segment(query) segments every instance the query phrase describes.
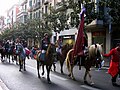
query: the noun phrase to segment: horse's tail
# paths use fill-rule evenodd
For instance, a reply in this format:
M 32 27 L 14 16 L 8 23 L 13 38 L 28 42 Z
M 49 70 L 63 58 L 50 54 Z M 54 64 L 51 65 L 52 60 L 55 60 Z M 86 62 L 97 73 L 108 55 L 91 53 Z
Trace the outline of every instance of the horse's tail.
M 71 66 L 70 57 L 69 59 L 70 55 L 70 54 L 73 50 L 74 49 L 70 49 L 67 54 L 65 61 L 66 61 L 66 65 L 69 72 L 70 70 Z

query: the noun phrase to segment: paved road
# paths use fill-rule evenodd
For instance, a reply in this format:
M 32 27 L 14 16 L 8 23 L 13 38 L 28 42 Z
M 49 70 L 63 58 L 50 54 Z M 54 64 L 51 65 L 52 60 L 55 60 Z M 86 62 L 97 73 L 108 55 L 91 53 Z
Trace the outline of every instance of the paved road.
M 51 77 L 52 84 L 48 84 L 46 80 L 46 72 L 43 78 L 39 79 L 37 78 L 36 61 L 34 60 L 27 60 L 26 63 L 26 67 L 27 71 L 25 72 L 20 72 L 18 71 L 19 69 L 18 65 L 15 65 L 15 63 L 12 63 L 10 64 L 6 62 L 7 63 L 1 63 L 0 61 L 0 78 L 2 79 L 4 86 L 4 88 L 2 85 L 0 88 L 3 88 L 3 90 L 8 90 L 5 87 L 5 86 L 10 90 L 116 90 L 120 89 L 120 87 L 113 87 L 111 84 L 110 78 L 112 77 L 105 72 L 107 72 L 107 68 L 103 69 L 100 71 L 98 71 L 94 68 L 92 68 L 92 73 L 93 79 L 95 83 L 96 84 L 92 87 L 84 84 L 83 81 L 83 77 L 85 69 L 83 67 L 82 70 L 78 70 L 78 68 L 76 65 L 74 69 L 74 74 L 76 78 L 76 81 L 71 80 L 67 75 L 68 73 L 66 69 L 66 67 L 64 64 L 64 70 L 65 74 L 64 75 L 60 74 L 60 70 L 59 61 L 57 64 L 56 72 L 51 72 L 50 78 Z M 119 83 L 120 85 L 120 81 L 116 81 Z

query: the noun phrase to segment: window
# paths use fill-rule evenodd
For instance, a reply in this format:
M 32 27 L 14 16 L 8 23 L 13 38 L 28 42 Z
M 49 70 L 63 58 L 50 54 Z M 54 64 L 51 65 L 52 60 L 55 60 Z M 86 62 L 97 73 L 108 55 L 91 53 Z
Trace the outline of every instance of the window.
M 32 0 L 29 1 L 29 6 L 32 7 Z
M 45 12 L 47 15 L 48 10 L 47 12 L 48 6 L 45 6 Z
M 30 13 L 30 19 L 32 19 L 32 13 Z

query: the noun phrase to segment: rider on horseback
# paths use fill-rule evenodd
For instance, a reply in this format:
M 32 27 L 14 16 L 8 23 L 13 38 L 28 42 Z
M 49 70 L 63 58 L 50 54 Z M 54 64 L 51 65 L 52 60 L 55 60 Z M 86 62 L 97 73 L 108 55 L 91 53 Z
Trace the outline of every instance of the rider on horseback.
M 60 37 L 57 41 L 58 48 L 57 46 L 56 50 L 58 54 L 59 53 L 62 54 L 61 50 L 63 45 L 62 39 Z
M 50 43 L 50 39 L 47 32 L 46 34 L 45 32 L 44 37 L 42 40 L 41 47 L 42 54 L 41 52 L 40 59 L 44 61 L 45 61 L 45 54 Z

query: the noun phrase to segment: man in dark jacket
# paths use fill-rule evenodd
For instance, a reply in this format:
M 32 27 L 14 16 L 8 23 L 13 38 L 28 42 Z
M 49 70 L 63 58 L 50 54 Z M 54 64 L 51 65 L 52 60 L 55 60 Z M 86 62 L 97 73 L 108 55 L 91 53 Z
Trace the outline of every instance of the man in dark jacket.
M 44 36 L 43 40 L 42 38 L 41 48 L 42 52 L 40 56 L 40 59 L 44 61 L 45 61 L 45 54 L 50 43 L 50 39 L 47 33 L 45 33 Z

